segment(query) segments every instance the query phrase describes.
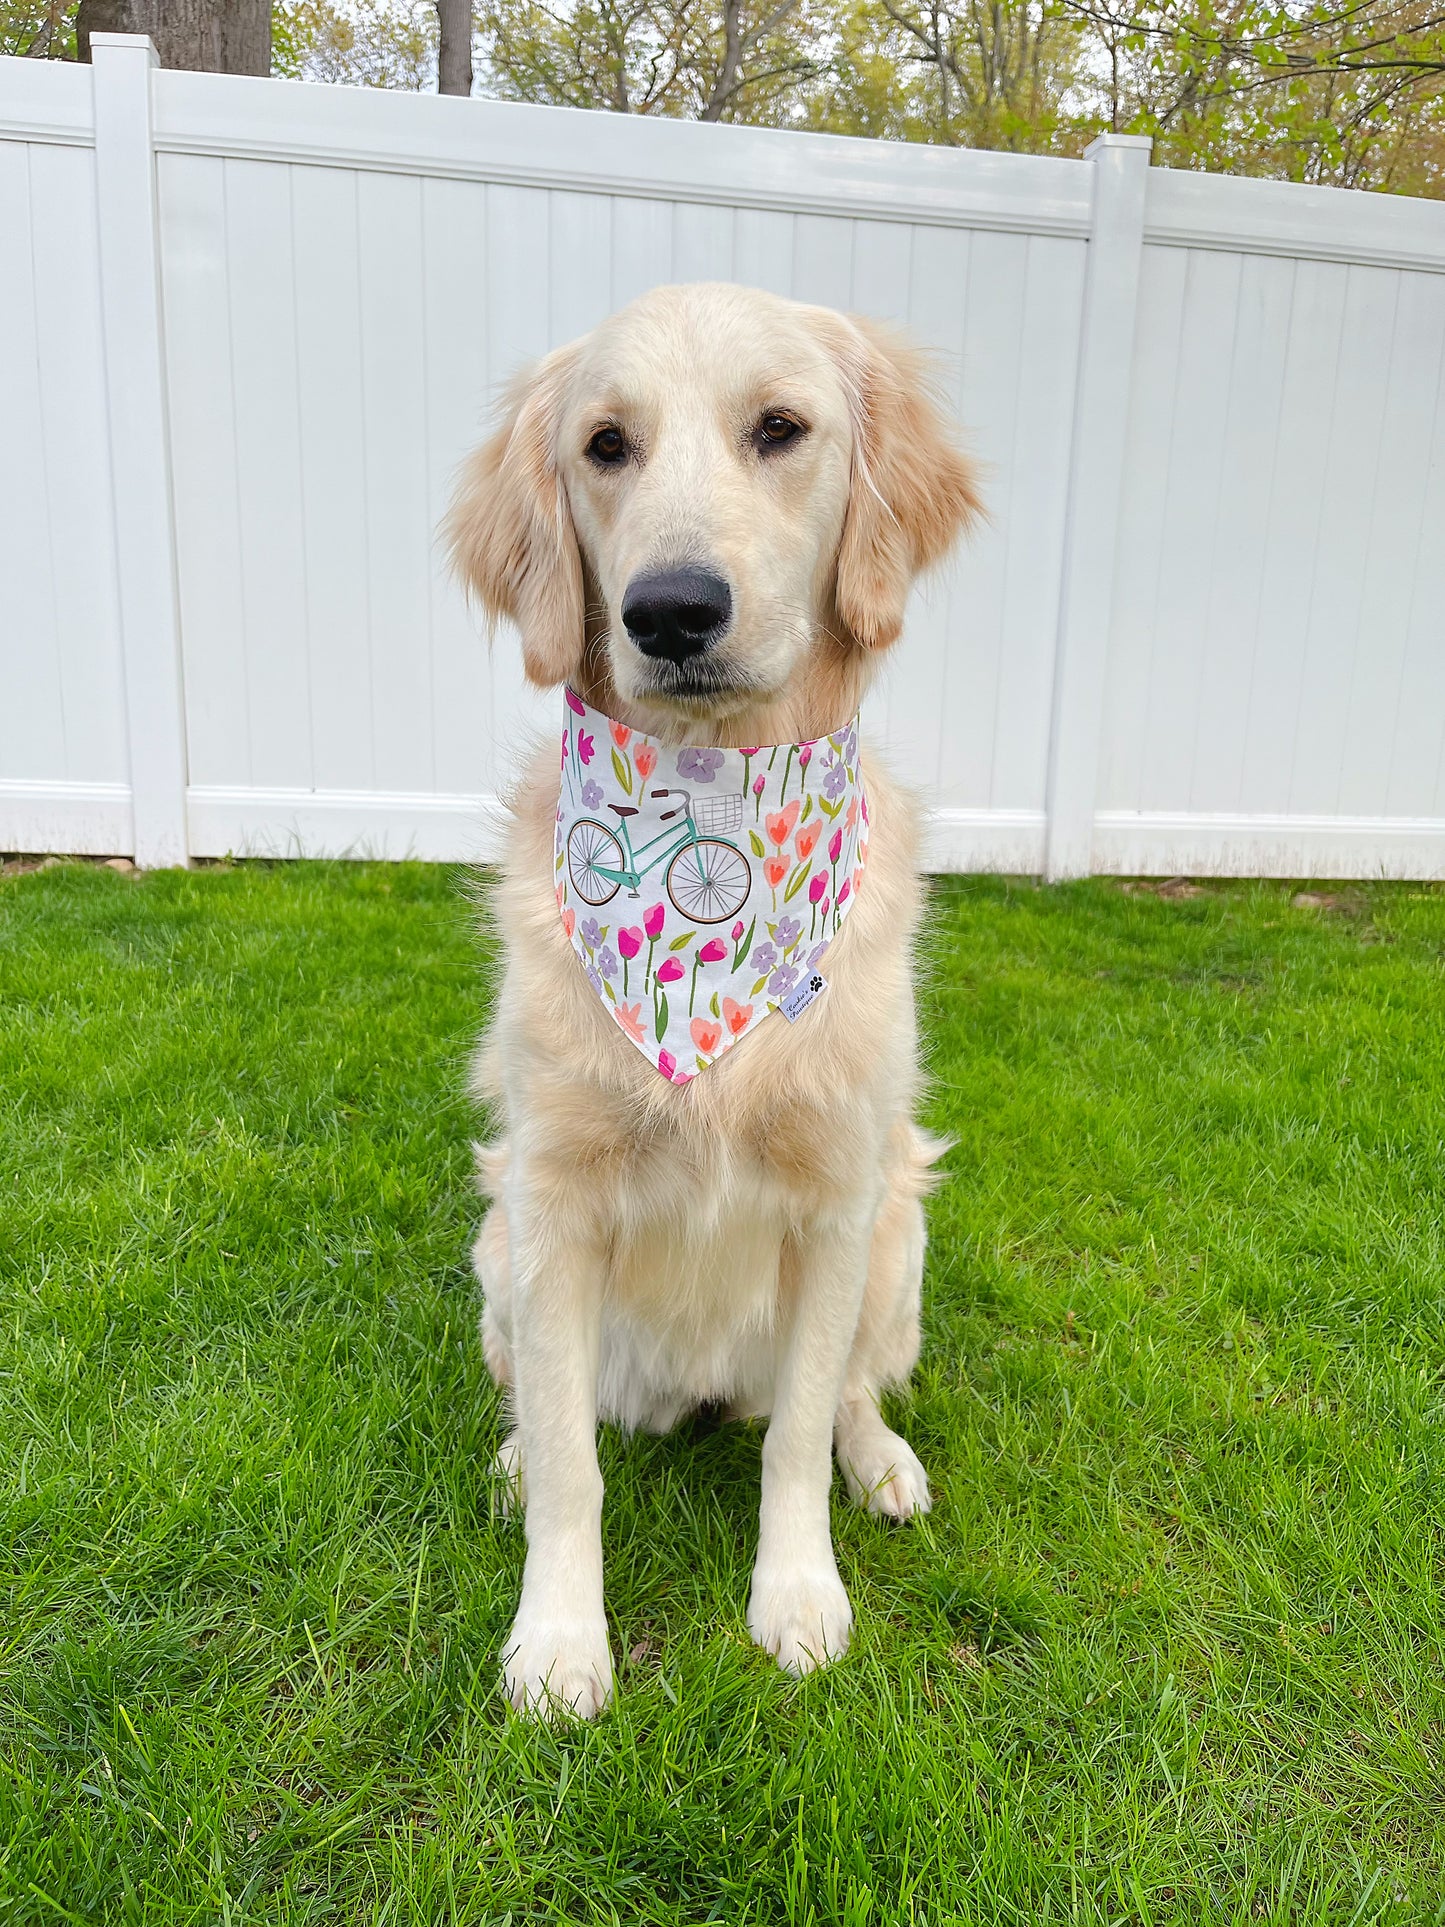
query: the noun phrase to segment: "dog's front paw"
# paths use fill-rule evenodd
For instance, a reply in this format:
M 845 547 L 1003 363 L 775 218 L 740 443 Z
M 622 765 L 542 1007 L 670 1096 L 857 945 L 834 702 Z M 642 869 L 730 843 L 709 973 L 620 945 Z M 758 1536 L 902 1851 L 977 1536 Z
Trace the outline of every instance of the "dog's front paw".
M 834 1567 L 818 1570 L 785 1568 L 769 1572 L 758 1569 L 754 1575 L 748 1610 L 748 1627 L 754 1642 L 773 1655 L 785 1671 L 801 1676 L 842 1655 L 848 1647 L 852 1621 L 850 1602 Z
M 902 1521 L 931 1510 L 931 1498 L 925 1469 L 905 1439 L 881 1426 L 876 1436 L 839 1449 L 839 1461 L 850 1496 L 857 1505 L 876 1516 Z
M 524 1606 L 516 1619 L 503 1654 L 505 1690 L 516 1711 L 549 1720 L 570 1715 L 587 1720 L 605 1707 L 612 1691 L 612 1664 L 604 1620 L 557 1619 L 530 1614 Z

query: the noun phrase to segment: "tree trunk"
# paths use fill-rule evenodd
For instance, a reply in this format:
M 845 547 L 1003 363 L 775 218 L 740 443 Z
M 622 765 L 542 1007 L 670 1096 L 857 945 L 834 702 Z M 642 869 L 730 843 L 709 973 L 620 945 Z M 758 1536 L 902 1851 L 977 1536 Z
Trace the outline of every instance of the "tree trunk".
M 436 0 L 440 31 L 439 62 L 439 91 L 443 94 L 466 96 L 471 95 L 473 80 L 472 55 L 472 19 L 471 0 Z
M 269 75 L 271 60 L 270 0 L 81 0 L 76 26 L 79 58 L 90 59 L 90 35 L 95 32 L 149 34 L 164 67 L 258 75 Z

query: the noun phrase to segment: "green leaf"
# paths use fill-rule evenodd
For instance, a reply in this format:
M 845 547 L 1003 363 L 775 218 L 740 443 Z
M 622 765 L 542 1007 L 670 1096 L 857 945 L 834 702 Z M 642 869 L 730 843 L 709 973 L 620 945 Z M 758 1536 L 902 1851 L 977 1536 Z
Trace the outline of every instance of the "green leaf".
M 611 756 L 612 765 L 618 781 L 628 796 L 633 793 L 633 782 L 630 762 L 622 757 L 616 748 L 612 749 Z
M 740 958 L 748 954 L 751 948 L 757 920 L 755 915 L 748 927 L 747 931 L 739 944 L 737 953 Z
M 785 903 L 790 902 L 806 881 L 811 869 L 811 861 L 806 859 L 796 867 L 785 889 Z
M 720 1019 L 721 1015 L 718 992 L 714 991 L 709 1001 L 709 1008 L 712 1015 L 715 1019 Z
M 709 1061 L 699 1054 L 695 1059 L 697 1070 L 700 1072 L 706 1069 Z
M 665 1036 L 668 1023 L 668 1000 L 665 992 L 659 994 L 655 1024 L 655 1037 L 660 1045 Z
M 684 948 L 693 940 L 695 932 L 689 931 L 673 939 L 668 946 L 669 952 L 676 952 Z
M 836 803 L 831 803 L 825 798 L 819 798 L 820 809 L 828 815 L 830 819 L 835 819 L 840 813 L 843 806 L 841 799 Z
M 755 829 L 749 829 L 750 842 L 754 855 L 761 860 L 766 854 L 766 846 L 762 838 Z
M 603 978 L 603 988 L 609 1000 L 615 1004 L 617 1000 L 616 995 L 609 981 Z
M 767 975 L 765 974 L 756 980 L 749 994 L 750 998 L 755 997 L 762 991 L 767 982 Z
M 800 819 L 800 825 L 806 823 L 813 807 L 814 799 L 813 793 L 809 792 L 806 798 Z

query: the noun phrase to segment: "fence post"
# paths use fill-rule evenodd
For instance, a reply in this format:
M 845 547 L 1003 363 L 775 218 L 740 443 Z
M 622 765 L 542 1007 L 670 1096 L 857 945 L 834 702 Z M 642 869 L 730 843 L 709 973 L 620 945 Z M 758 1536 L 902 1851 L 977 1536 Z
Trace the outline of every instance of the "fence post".
M 185 725 L 163 349 L 159 246 L 152 123 L 152 74 L 159 61 L 147 36 L 98 33 L 91 35 L 101 298 L 111 474 L 134 822 L 134 860 L 143 868 L 182 865 L 188 861 Z
M 1087 260 L 1073 426 L 1053 692 L 1047 794 L 1046 875 L 1051 881 L 1090 872 L 1113 582 L 1151 141 L 1146 137 L 1105 134 L 1085 150 L 1094 167 L 1092 216 Z

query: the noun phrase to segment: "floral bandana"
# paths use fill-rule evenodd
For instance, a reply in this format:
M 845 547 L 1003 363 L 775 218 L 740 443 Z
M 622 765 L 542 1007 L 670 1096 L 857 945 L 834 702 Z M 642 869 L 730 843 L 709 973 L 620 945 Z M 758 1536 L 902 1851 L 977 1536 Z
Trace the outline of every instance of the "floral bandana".
M 870 814 L 859 767 L 857 721 L 812 742 L 743 749 L 664 746 L 591 708 L 569 687 L 565 692 L 560 794 L 555 833 L 555 892 L 564 929 L 596 993 L 627 1037 L 669 1081 L 684 1083 L 722 1056 L 778 1006 L 792 1019 L 826 986 L 818 965 L 863 884 Z

